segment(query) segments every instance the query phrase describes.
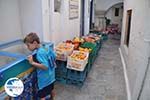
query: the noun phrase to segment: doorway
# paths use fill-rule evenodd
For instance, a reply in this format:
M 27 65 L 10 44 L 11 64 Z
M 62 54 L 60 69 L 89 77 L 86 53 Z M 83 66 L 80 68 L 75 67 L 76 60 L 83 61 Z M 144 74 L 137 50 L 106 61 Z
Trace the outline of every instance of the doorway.
M 80 14 L 81 12 L 80 16 L 81 14 L 80 21 L 80 36 L 84 36 L 84 16 L 85 8 L 84 10 L 85 6 L 84 3 L 85 5 L 85 0 L 81 0 L 81 10 Z

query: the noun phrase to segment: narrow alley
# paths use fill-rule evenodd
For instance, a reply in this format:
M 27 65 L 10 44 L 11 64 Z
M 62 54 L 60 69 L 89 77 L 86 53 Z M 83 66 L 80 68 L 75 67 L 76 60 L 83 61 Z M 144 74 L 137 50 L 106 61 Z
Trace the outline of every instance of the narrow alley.
M 87 78 L 82 88 L 81 88 L 74 86 L 64 85 L 57 83 L 55 89 L 56 87 L 56 100 L 127 100 L 127 96 L 126 94 L 124 76 L 123 69 L 120 56 L 119 51 L 118 49 L 120 44 L 120 40 L 115 38 L 114 35 L 109 35 L 109 39 L 103 44 L 101 51 L 100 50 L 98 56 L 96 59 L 90 73 L 89 73 Z
M 150 0 L 0 0 L 0 100 L 54 100 L 78 100 L 150 100 L 150 24 Z

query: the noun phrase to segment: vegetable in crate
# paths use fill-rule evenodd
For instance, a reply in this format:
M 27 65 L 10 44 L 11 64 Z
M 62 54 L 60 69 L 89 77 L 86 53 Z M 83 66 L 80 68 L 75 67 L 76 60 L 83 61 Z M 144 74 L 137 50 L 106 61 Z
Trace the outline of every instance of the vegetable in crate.
M 82 44 L 81 47 L 84 48 L 90 48 L 92 50 L 96 48 L 96 44 L 94 43 L 88 42 L 86 42 Z

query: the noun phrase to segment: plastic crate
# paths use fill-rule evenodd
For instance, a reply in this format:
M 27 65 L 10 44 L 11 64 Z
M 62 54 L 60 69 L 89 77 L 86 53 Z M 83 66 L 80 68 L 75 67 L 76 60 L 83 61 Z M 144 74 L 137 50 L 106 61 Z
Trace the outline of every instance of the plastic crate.
M 85 68 L 85 70 L 81 72 L 82 71 L 69 70 L 68 71 L 67 75 L 67 79 L 79 81 L 84 81 L 86 79 L 87 75 L 87 68 Z
M 56 60 L 56 66 L 57 64 L 56 71 L 67 72 L 67 67 L 66 69 L 67 63 L 68 62 L 64 61 Z
M 78 87 L 82 87 L 84 85 L 84 81 L 80 81 L 72 80 L 68 79 L 67 82 L 68 85 L 73 85 Z
M 82 44 L 81 47 L 85 48 L 89 48 L 93 50 L 94 49 L 96 48 L 96 44 L 94 43 L 88 42 L 86 42 Z
M 62 84 L 66 84 L 67 83 L 67 79 L 66 78 L 58 77 L 56 78 L 56 82 L 58 82 Z
M 108 39 L 108 35 L 106 34 L 102 34 L 103 41 L 109 40 Z
M 68 56 L 67 63 L 67 68 L 70 69 L 78 71 L 83 71 L 84 70 L 86 65 L 88 62 L 89 52 L 85 52 L 74 50 L 71 56 Z M 76 54 L 80 54 L 78 53 L 84 53 L 82 54 L 86 57 L 82 60 L 74 58 L 72 58 L 72 55 Z
M 97 34 L 97 35 L 101 35 L 103 33 L 99 32 L 101 31 L 91 30 L 90 33 Z
M 63 43 L 59 43 L 56 47 L 55 49 L 56 53 L 56 59 L 59 60 L 63 61 L 67 61 L 67 57 L 71 54 L 74 48 L 74 45 L 72 44 Z M 61 48 L 68 48 L 70 49 L 65 49 L 67 50 Z
M 60 72 L 57 71 L 55 72 L 56 76 L 55 74 L 56 79 L 58 77 L 66 78 L 67 76 L 67 71 L 66 73 L 59 71 Z
M 62 61 L 56 60 L 57 67 L 55 71 L 56 77 L 57 79 L 57 77 L 61 77 L 66 78 L 67 72 L 67 67 L 66 69 L 67 62 L 66 61 Z
M 102 43 L 102 39 L 98 40 L 100 41 L 96 41 L 96 47 L 98 51 L 101 49 Z

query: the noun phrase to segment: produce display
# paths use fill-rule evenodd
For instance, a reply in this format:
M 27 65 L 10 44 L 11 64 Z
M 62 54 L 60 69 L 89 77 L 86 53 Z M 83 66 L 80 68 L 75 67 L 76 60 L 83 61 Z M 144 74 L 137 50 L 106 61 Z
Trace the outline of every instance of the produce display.
M 95 43 L 95 42 L 100 40 L 101 39 L 101 35 L 93 34 L 89 34 L 89 35 L 82 37 L 84 38 L 86 42 L 90 42 Z
M 61 43 L 57 46 L 56 50 L 68 51 L 72 49 L 73 45 L 69 43 Z
M 95 43 L 96 40 L 92 38 L 87 36 L 87 37 L 84 38 L 86 42 L 90 42 Z
M 74 38 L 72 42 L 75 43 L 83 43 L 84 41 L 84 39 L 83 38 L 75 37 Z
M 81 51 L 74 50 L 72 54 L 69 56 L 68 55 L 67 64 L 67 68 L 72 69 L 79 71 L 83 71 L 85 67 L 88 62 L 88 58 L 89 54 L 90 53 Z
M 87 56 L 84 52 L 80 51 L 78 52 L 76 52 L 72 53 L 70 57 L 75 60 L 85 60 L 86 56 Z
M 70 43 L 61 43 L 57 45 L 55 49 L 56 53 L 56 59 L 59 60 L 66 61 L 67 60 L 67 56 L 69 56 L 72 52 L 74 48 L 74 47 L 75 46 Z
M 102 35 L 93 34 L 89 34 L 88 37 L 90 37 L 96 40 L 96 41 L 100 40 L 101 36 Z
M 75 37 L 71 40 L 66 40 L 65 43 L 60 43 L 56 48 L 57 60 L 67 61 L 67 68 L 68 68 L 80 71 L 83 70 L 86 65 L 88 61 L 88 56 L 90 52 L 90 54 L 94 51 L 92 50 L 96 51 L 97 41 L 100 41 L 101 37 L 101 35 L 93 34 L 89 34 L 86 36 L 81 37 L 83 38 L 77 37 Z
M 87 52 L 91 52 L 93 50 L 91 48 L 87 48 L 79 47 L 79 51 Z
M 96 48 L 96 43 L 86 42 L 85 42 L 81 45 L 79 46 L 83 48 L 88 48 L 92 50 Z

